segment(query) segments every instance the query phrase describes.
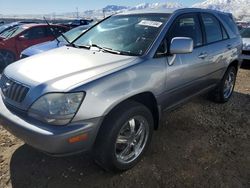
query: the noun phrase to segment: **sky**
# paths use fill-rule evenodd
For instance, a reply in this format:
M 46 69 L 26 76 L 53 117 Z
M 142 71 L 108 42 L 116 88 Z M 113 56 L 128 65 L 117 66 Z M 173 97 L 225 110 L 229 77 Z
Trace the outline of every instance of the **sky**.
M 189 6 L 195 3 L 205 1 L 203 0 L 169 0 L 171 1 L 163 0 L 0 0 L 0 14 L 38 14 L 55 13 L 72 12 L 76 12 L 78 6 L 79 13 L 85 10 L 98 9 L 105 7 L 107 5 L 121 5 L 130 6 L 137 5 L 141 3 L 171 2 L 177 2 L 182 4 L 186 6 Z

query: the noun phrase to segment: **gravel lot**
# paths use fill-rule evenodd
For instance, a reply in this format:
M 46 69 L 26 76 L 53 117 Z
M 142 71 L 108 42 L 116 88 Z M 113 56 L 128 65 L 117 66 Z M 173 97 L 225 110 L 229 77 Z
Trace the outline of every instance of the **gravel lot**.
M 0 126 L 0 187 L 22 187 L 26 188 L 45 187 L 128 187 L 228 187 L 236 188 L 245 187 L 250 187 L 250 68 L 246 66 L 239 71 L 235 92 L 230 102 L 223 104 L 218 104 L 208 101 L 205 96 L 196 98 L 182 107 L 168 114 L 164 114 L 166 123 L 157 131 L 154 134 L 151 146 L 142 161 L 133 169 L 122 174 L 113 174 L 105 172 L 95 165 L 92 160 L 90 155 L 83 155 L 61 158 L 55 158 L 47 156 L 26 145 L 21 141 L 10 134 Z

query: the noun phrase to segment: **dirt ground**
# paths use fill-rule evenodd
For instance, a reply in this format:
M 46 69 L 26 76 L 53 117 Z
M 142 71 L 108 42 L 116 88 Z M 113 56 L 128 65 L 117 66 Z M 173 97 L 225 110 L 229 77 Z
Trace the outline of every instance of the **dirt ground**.
M 91 155 L 80 155 L 62 158 L 56 158 L 50 157 L 26 145 L 21 141 L 10 134 L 0 126 L 0 187 L 21 187 L 25 188 L 46 187 L 100 187 L 104 188 L 113 187 L 152 187 L 156 188 L 161 187 L 229 187 L 235 188 L 250 187 L 250 70 L 249 65 L 239 71 L 235 92 L 230 102 L 223 104 L 218 104 L 211 102 L 204 96 L 196 98 L 182 107 L 170 113 L 164 115 L 166 123 L 157 131 L 154 134 L 150 148 L 141 162 L 134 168 L 122 174 L 113 174 L 105 172 L 95 165 L 91 158 Z

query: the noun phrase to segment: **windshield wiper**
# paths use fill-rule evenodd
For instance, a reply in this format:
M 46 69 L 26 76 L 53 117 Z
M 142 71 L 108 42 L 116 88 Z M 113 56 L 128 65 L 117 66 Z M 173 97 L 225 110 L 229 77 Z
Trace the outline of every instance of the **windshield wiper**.
M 120 54 L 120 51 L 117 51 L 110 48 L 104 47 L 98 46 L 100 45 L 93 44 L 89 46 L 91 47 L 95 47 L 103 51 L 103 52 L 107 52 L 115 54 Z
M 110 48 L 104 47 L 102 47 L 96 44 L 88 45 L 76 45 L 74 44 L 76 48 L 80 48 L 91 49 L 89 48 L 93 47 L 97 48 L 103 52 L 106 52 L 114 54 L 122 55 L 137 56 L 139 55 L 134 53 L 133 53 L 129 51 L 122 51 L 114 50 Z
M 46 19 L 47 18 L 43 17 L 46 23 L 49 27 L 52 32 L 53 35 L 56 40 L 57 40 L 58 44 L 60 43 L 60 42 L 57 36 L 56 35 L 54 30 Z M 66 36 L 62 33 L 60 33 L 60 34 L 68 44 L 69 45 L 74 47 L 76 46 L 71 43 L 69 41 Z
M 138 54 L 130 52 L 131 51 L 120 51 L 120 55 L 125 55 L 134 56 L 138 56 Z
M 88 45 L 77 45 L 72 43 L 70 44 L 77 48 L 81 48 L 90 49 L 92 47 Z

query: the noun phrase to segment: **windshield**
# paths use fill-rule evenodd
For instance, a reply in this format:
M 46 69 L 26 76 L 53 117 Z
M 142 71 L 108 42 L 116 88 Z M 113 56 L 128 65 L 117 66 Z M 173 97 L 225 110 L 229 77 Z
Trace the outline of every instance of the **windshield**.
M 121 15 L 113 16 L 102 22 L 88 31 L 73 43 L 77 46 L 98 46 L 103 48 L 110 49 L 114 50 L 118 52 L 125 52 L 128 54 L 140 56 L 144 54 L 145 52 L 153 42 L 157 36 L 159 32 L 170 15 L 168 14 L 136 14 L 132 15 Z
M 5 38 L 9 38 L 13 37 L 17 35 L 23 31 L 25 30 L 25 28 L 17 26 L 18 27 L 14 27 L 8 30 L 7 30 L 0 34 L 1 37 Z
M 250 28 L 246 28 L 244 29 L 240 32 L 243 39 L 244 38 L 250 38 Z
M 8 26 L 4 25 L 0 26 L 0 33 L 5 30 Z
M 87 29 L 89 28 L 85 26 L 84 27 L 82 26 L 78 26 L 80 27 L 75 27 L 77 28 L 72 29 L 69 31 L 65 33 L 64 32 L 64 36 L 69 40 L 67 41 L 71 42 L 75 39 Z M 59 39 L 57 40 L 64 42 L 66 42 L 64 38 L 61 36 L 57 38 Z

